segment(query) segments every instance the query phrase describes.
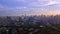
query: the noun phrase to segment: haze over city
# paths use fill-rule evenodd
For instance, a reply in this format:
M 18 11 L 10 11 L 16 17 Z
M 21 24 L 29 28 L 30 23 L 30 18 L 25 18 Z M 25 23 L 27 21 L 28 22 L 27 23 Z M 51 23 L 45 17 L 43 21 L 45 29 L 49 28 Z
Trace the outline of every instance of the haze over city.
M 0 0 L 0 34 L 60 34 L 60 0 Z

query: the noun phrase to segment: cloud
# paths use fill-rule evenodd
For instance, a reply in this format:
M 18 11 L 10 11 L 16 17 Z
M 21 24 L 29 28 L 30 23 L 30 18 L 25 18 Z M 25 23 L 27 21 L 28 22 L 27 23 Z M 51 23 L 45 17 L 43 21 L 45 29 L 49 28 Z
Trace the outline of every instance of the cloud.
M 1 4 L 4 3 L 3 5 L 10 7 L 25 7 L 23 6 L 30 7 L 41 7 L 53 5 L 58 4 L 60 5 L 60 1 L 58 0 L 5 0 L 4 2 L 3 0 Z
M 17 7 L 13 8 L 7 7 L 0 5 L 0 17 L 2 14 L 2 16 L 6 15 L 5 16 L 9 15 L 8 16 L 16 15 L 20 15 L 31 14 L 32 13 L 31 10 L 33 10 L 26 7 Z
M 55 0 L 54 1 L 52 0 L 38 0 L 38 1 L 30 3 L 29 2 L 29 6 L 41 7 L 46 6 L 58 4 L 60 5 L 60 2 Z
M 58 0 L 4 0 L 6 1 L 2 0 L 4 1 L 0 0 L 0 16 L 2 14 L 6 15 L 10 15 L 14 14 L 12 15 L 16 14 L 14 15 L 27 14 L 31 14 L 29 15 L 33 14 L 34 15 L 39 13 L 39 14 L 43 13 L 47 11 L 49 12 L 51 9 L 51 12 L 57 10 L 59 10 L 60 12 L 60 1 Z
M 47 3 L 47 6 L 51 5 L 60 4 L 60 2 L 54 1 L 49 1 L 51 2 Z

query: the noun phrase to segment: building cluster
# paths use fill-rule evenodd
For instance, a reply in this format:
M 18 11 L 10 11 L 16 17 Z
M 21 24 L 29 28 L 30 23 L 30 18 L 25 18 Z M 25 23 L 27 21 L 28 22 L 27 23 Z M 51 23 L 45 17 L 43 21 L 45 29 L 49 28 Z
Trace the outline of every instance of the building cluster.
M 52 26 L 56 27 L 57 26 L 60 24 L 60 15 L 52 16 L 48 16 L 42 15 L 40 16 L 12 16 L 0 17 L 0 33 L 3 34 L 50 34 L 48 33 L 52 34 L 53 33 L 54 34 L 55 33 L 59 34 L 59 31 L 55 30 L 52 30 L 57 28 L 52 28 Z M 58 26 L 57 29 L 59 28 Z M 53 31 L 55 32 L 50 32 Z M 50 28 L 50 29 L 49 30 L 49 28 Z

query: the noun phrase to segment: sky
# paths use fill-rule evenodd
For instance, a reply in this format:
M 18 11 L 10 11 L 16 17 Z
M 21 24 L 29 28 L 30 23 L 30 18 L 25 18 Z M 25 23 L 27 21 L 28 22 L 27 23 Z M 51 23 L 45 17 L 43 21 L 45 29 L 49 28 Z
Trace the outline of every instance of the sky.
M 14 16 L 27 15 L 42 15 L 40 14 L 49 15 L 53 15 L 60 14 L 60 0 L 0 0 L 0 16 Z

